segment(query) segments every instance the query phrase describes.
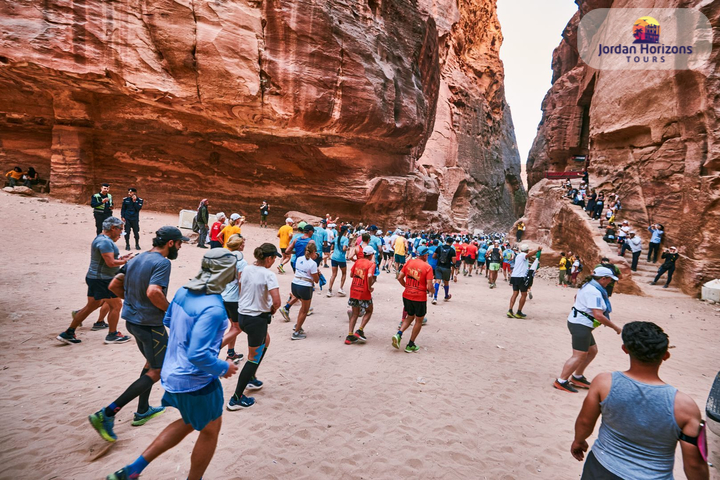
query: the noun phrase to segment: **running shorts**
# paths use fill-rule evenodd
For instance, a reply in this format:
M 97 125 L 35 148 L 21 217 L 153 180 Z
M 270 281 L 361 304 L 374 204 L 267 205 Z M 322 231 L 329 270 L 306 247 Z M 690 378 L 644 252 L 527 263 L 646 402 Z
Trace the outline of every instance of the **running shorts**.
M 195 430 L 200 431 L 204 429 L 209 423 L 221 417 L 224 405 L 222 385 L 216 376 L 208 385 L 196 391 L 183 393 L 172 393 L 166 391 L 162 399 L 162 405 L 166 407 L 169 406 L 176 408 L 181 414 L 183 421 L 187 424 L 191 425 Z
M 309 286 L 304 286 L 298 285 L 294 283 L 291 283 L 291 291 L 292 295 L 301 300 L 311 300 L 313 295 L 313 287 Z
M 395 262 L 399 264 L 405 264 L 405 258 L 407 258 L 403 255 L 395 254 L 394 257 Z
M 211 250 L 212 249 L 217 248 L 222 248 L 222 242 L 215 240 L 212 240 L 209 242 Z
M 266 221 L 268 216 L 266 215 L 261 215 L 261 221 L 265 222 Z
M 510 284 L 515 292 L 519 291 L 524 293 L 528 291 L 528 286 L 525 281 L 525 277 L 511 277 L 510 280 Z
M 500 263 L 489 263 L 489 265 L 488 267 L 490 271 L 499 271 L 500 269 Z
M 331 258 L 331 266 L 333 267 L 346 268 L 347 266 L 347 262 L 345 261 L 340 261 L 332 260 Z
M 331 251 L 331 246 L 329 245 L 325 246 L 324 245 L 322 249 L 323 253 L 330 253 Z
M 486 262 L 486 260 L 481 258 L 478 258 L 477 261 L 478 266 L 481 266 L 485 264 Z
M 87 296 L 92 297 L 96 300 L 109 299 L 116 298 L 118 297 L 107 288 L 112 280 L 97 279 L 93 279 L 86 277 L 86 283 L 88 286 Z
M 456 261 L 455 262 L 455 268 L 458 269 L 461 267 L 462 260 L 460 259 Z
M 408 316 L 414 316 L 419 318 L 423 318 L 427 312 L 427 301 L 415 301 L 407 299 L 403 297 L 403 301 L 404 309 L 407 313 Z
M 161 369 L 163 365 L 165 354 L 167 349 L 168 337 L 166 329 L 163 325 L 157 326 L 149 326 L 134 324 L 126 320 L 126 328 L 135 339 L 138 348 L 145 358 L 151 369 Z
M 436 280 L 442 280 L 448 282 L 450 281 L 451 273 L 451 272 L 450 268 L 447 268 L 439 266 L 435 269 L 434 278 Z
M 596 458 L 592 450 L 588 454 L 584 465 L 581 480 L 622 480 L 622 478 L 614 474 L 605 468 Z
M 489 269 L 490 264 L 491 262 L 489 257 L 486 257 L 485 263 L 487 268 Z
M 579 351 L 586 352 L 588 351 L 590 347 L 596 344 L 592 331 L 593 329 L 584 325 L 567 322 L 568 328 L 571 334 L 572 340 L 572 348 Z
M 358 307 L 362 310 L 364 311 L 368 309 L 372 304 L 372 299 L 368 300 L 361 300 L 353 298 L 348 299 L 348 305 L 351 307 Z
M 465 264 L 472 265 L 475 263 L 475 259 L 469 256 L 465 256 L 467 257 L 463 257 Z
M 392 259 L 393 255 L 393 253 L 391 252 L 383 252 L 383 258 L 386 259 Z
M 238 323 L 238 302 L 223 302 L 228 316 L 228 318 L 231 322 Z
M 510 265 L 508 262 L 503 262 L 502 265 L 503 270 L 507 270 L 509 271 L 511 266 Z
M 280 251 L 282 255 L 285 255 L 286 247 L 282 248 L 280 248 Z
M 268 314 L 252 315 L 239 315 L 239 319 L 238 323 L 243 332 L 247 333 L 248 343 L 248 347 L 259 347 L 266 342 L 269 321 L 272 317 Z

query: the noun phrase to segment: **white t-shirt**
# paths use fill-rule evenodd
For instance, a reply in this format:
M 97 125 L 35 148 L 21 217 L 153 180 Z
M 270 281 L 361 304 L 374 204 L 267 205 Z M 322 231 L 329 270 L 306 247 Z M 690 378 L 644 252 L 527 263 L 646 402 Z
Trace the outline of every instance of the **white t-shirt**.
M 317 264 L 314 259 L 308 259 L 303 255 L 296 260 L 295 270 L 295 276 L 292 282 L 297 285 L 313 287 L 314 281 L 312 275 L 318 273 Z
M 243 270 L 240 282 L 240 291 L 238 301 L 238 310 L 239 314 L 256 316 L 263 313 L 269 313 L 272 308 L 272 299 L 269 293 L 271 290 L 279 288 L 277 277 L 271 270 L 264 267 L 257 266 L 253 264 L 248 264 Z
M 389 253 L 393 251 L 392 243 L 391 241 L 392 237 L 390 236 L 385 236 L 384 238 L 383 251 Z
M 239 284 L 236 276 L 236 278 L 226 285 L 226 289 L 221 293 L 224 302 L 237 302 L 239 298 Z M 242 252 L 236 251 L 232 251 L 233 255 L 237 258 L 237 273 L 240 274 L 248 264 L 244 257 Z
M 619 237 L 623 237 L 627 236 L 628 232 L 630 231 L 630 227 L 628 226 L 622 226 L 619 231 L 617 235 Z
M 592 309 L 605 310 L 605 303 L 600 292 L 593 286 L 588 284 L 587 284 L 578 291 L 574 305 L 574 308 L 587 314 L 592 316 Z M 593 328 L 593 322 L 585 316 L 578 313 L 575 317 L 572 309 L 568 317 L 568 322 L 576 324 L 580 324 L 589 327 Z
M 571 273 L 578 271 L 580 265 L 580 261 L 576 259 L 572 264 Z
M 525 277 L 528 271 L 527 253 L 521 252 L 515 256 L 515 262 L 511 277 Z
M 330 244 L 332 244 L 337 234 L 337 231 L 334 229 L 326 229 L 327 237 L 327 242 Z

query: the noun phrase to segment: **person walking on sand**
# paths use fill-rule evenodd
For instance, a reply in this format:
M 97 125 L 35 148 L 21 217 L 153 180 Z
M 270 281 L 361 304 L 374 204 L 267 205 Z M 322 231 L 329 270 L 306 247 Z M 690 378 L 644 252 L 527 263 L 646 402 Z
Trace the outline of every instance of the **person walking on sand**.
M 673 478 L 676 446 L 680 443 L 684 474 L 688 480 L 706 480 L 710 478 L 708 464 L 701 448 L 707 449 L 700 437 L 704 428 L 699 407 L 690 396 L 665 383 L 659 376 L 659 368 L 670 358 L 668 337 L 660 327 L 651 322 L 633 321 L 622 328 L 623 351 L 629 356 L 630 368 L 624 372 L 601 373 L 593 380 L 575 423 L 575 435 L 570 450 L 576 460 L 585 462 L 581 479 L 586 480 L 602 479 L 669 480 Z M 585 460 L 588 447 L 587 438 L 592 435 L 599 416 L 602 417 L 597 439 Z
M 123 199 L 121 207 L 121 219 L 125 224 L 125 234 L 126 250 L 130 251 L 130 234 L 132 230 L 134 237 L 136 250 L 141 250 L 139 243 L 139 215 L 140 211 L 143 207 L 144 203 L 143 199 L 137 196 L 137 189 L 133 187 L 128 189 L 128 196 Z
M 523 243 L 520 247 L 520 251 L 515 257 L 515 263 L 511 274 L 510 281 L 513 291 L 511 297 L 507 314 L 508 318 L 526 318 L 527 315 L 521 312 L 526 302 L 528 287 L 528 282 L 526 282 L 526 277 L 529 271 L 528 257 L 533 258 L 541 249 L 538 249 L 533 255 L 529 255 L 529 246 Z M 513 310 L 516 299 L 520 293 L 520 298 L 517 313 L 513 314 Z
M 82 341 L 76 337 L 75 330 L 91 313 L 105 304 L 108 308 L 108 324 L 102 323 L 93 325 L 93 330 L 110 328 L 105 340 L 106 344 L 124 343 L 129 341 L 130 337 L 122 334 L 117 329 L 122 301 L 117 295 L 110 291 L 108 287 L 120 268 L 132 258 L 132 253 L 121 257 L 116 242 L 122 235 L 124 223 L 118 217 L 109 217 L 103 222 L 102 233 L 95 238 L 91 245 L 91 259 L 85 280 L 88 287 L 86 305 L 78 311 L 73 313 L 70 326 L 56 337 L 60 342 L 71 344 L 78 344 Z
M 565 362 L 560 375 L 553 384 L 554 388 L 565 392 L 574 393 L 578 392 L 575 387 L 588 388 L 591 383 L 584 375 L 584 371 L 596 356 L 598 349 L 592 331 L 600 325 L 608 326 L 620 334 L 622 329 L 610 320 L 611 304 L 605 288 L 612 281 L 619 281 L 611 270 L 604 267 L 599 267 L 594 270 L 588 281 L 577 293 L 574 304 L 567 318 L 567 325 L 571 335 L 572 351 L 572 356 Z
M 113 402 L 88 417 L 91 424 L 104 440 L 111 442 L 118 440 L 114 430 L 114 420 L 119 410 L 138 397 L 138 408 L 133 419 L 132 426 L 140 426 L 164 412 L 165 407 L 155 407 L 148 405 L 152 386 L 159 381 L 167 346 L 167 333 L 163 324 L 163 319 L 169 304 L 166 298 L 171 269 L 171 260 L 176 259 L 183 242 L 189 241 L 177 227 L 166 226 L 157 230 L 152 249 L 137 256 L 124 265 L 109 285 L 109 289 L 120 298 L 124 299 L 122 314 L 129 332 L 135 337 L 136 343 L 145 361 L 140 376 Z
M 91 198 L 91 207 L 93 210 L 96 228 L 96 235 L 100 235 L 103 230 L 103 222 L 108 218 L 112 216 L 113 202 L 112 196 L 109 192 L 110 186 L 108 183 L 102 183 L 100 192 L 94 194 Z
M 331 261 L 332 273 L 328 285 L 327 297 L 332 297 L 333 293 L 332 289 L 338 273 L 338 268 L 341 272 L 340 287 L 338 293 L 339 296 L 344 297 L 346 294 L 344 289 L 347 273 L 347 266 L 346 253 L 349 247 L 348 226 L 342 226 L 339 233 L 334 240 L 334 246 L 332 252 Z
M 422 246 L 417 249 L 417 257 L 407 262 L 399 273 L 397 280 L 404 287 L 403 298 L 403 306 L 408 315 L 404 319 L 398 331 L 392 338 L 392 344 L 394 348 L 399 349 L 403 334 L 414 321 L 414 324 L 410 339 L 405 349 L 406 353 L 418 352 L 419 348 L 415 343 L 423 325 L 423 320 L 427 311 L 427 297 L 433 293 L 433 280 L 432 267 L 427 263 L 428 247 Z
M 284 225 L 279 228 L 276 236 L 279 240 L 279 250 L 284 257 L 287 248 L 292 240 L 293 232 L 293 227 L 294 223 L 293 218 L 287 217 Z M 279 273 L 284 274 L 284 270 L 281 262 L 277 268 Z
M 453 296 L 449 293 L 450 287 L 450 282 L 453 266 L 453 260 L 457 254 L 452 246 L 453 242 L 453 238 L 448 236 L 446 239 L 446 244 L 438 246 L 433 255 L 437 262 L 437 266 L 434 270 L 434 286 L 432 304 L 436 304 L 441 282 L 443 283 L 445 301 L 449 301 Z
M 558 266 L 559 270 L 559 274 L 558 281 L 560 286 L 567 287 L 568 283 L 567 272 L 568 260 L 566 257 L 565 252 L 561 252 L 561 257 Z
M 107 476 L 105 480 L 120 480 L 137 479 L 151 461 L 177 445 L 194 430 L 201 432 L 192 451 L 188 480 L 201 480 L 214 454 L 222 424 L 223 402 L 223 389 L 218 377 L 229 378 L 239 370 L 234 363 L 220 360 L 218 356 L 228 321 L 221 294 L 225 287 L 236 275 L 236 256 L 224 249 L 210 249 L 203 257 L 200 272 L 176 293 L 165 314 L 163 323 L 169 330 L 168 346 L 161 374 L 161 382 L 165 392 L 162 401 L 163 406 L 176 408 L 182 417 L 168 425 L 143 453 L 134 462 Z
M 226 408 L 230 411 L 234 411 L 252 406 L 255 402 L 255 398 L 243 395 L 245 390 L 258 390 L 262 388 L 263 382 L 257 379 L 256 374 L 260 364 L 267 352 L 270 342 L 268 327 L 272 319 L 272 315 L 278 310 L 281 302 L 277 278 L 272 269 L 275 260 L 281 256 L 273 244 L 265 243 L 252 252 L 256 262 L 245 267 L 240 282 L 240 294 L 238 302 L 238 329 L 227 333 L 223 342 L 233 341 L 235 337 L 241 330 L 247 334 L 248 346 L 247 360 L 240 373 L 234 394 L 229 401 Z
M 496 284 L 499 271 L 501 267 L 502 261 L 502 253 L 499 246 L 499 242 L 496 240 L 493 245 L 487 253 L 487 257 L 488 257 L 490 261 L 488 270 L 489 272 L 489 280 L 490 288 L 496 288 Z
M 233 253 L 237 259 L 237 277 L 227 284 L 222 294 L 223 302 L 230 321 L 230 330 L 228 334 L 234 333 L 233 338 L 223 343 L 224 347 L 226 343 L 228 347 L 226 356 L 226 360 L 238 363 L 243 358 L 243 354 L 239 354 L 235 352 L 235 338 L 240 332 L 238 312 L 239 292 L 239 282 L 242 277 L 242 273 L 247 265 L 243 252 L 245 244 L 245 239 L 239 234 L 233 234 L 228 241 L 226 247 L 229 251 Z
M 349 320 L 349 332 L 345 340 L 345 344 L 362 343 L 366 343 L 366 337 L 364 331 L 373 313 L 373 304 L 372 299 L 373 285 L 377 278 L 374 274 L 376 269 L 376 265 L 374 258 L 376 252 L 373 247 L 368 246 L 363 249 L 364 255 L 355 262 L 351 269 L 351 277 L 352 281 L 351 286 L 350 297 L 348 304 L 352 311 Z M 364 312 L 360 328 L 356 331 L 353 330 L 360 315 L 361 310 Z
M 309 242 L 304 250 L 304 254 L 296 258 L 295 272 L 295 276 L 291 284 L 291 288 L 292 296 L 301 301 L 301 306 L 291 338 L 293 340 L 301 340 L 307 337 L 302 327 L 309 312 L 312 300 L 314 288 L 314 284 L 319 282 L 319 278 L 317 258 L 317 245 L 313 242 Z
M 206 238 L 208 234 L 209 214 L 208 207 L 209 209 L 208 199 L 202 199 L 198 207 L 197 212 L 195 217 L 198 230 L 198 242 L 197 247 L 205 249 L 208 248 L 205 244 Z

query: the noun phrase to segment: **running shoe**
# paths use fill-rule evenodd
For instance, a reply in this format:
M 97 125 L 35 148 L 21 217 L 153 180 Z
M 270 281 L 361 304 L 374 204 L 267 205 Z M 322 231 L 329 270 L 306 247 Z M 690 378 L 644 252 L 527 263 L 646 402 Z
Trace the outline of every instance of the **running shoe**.
M 531 300 L 533 299 L 533 295 L 531 291 L 529 291 L 528 294 L 529 299 Z
M 493 289 L 497 286 L 496 285 L 495 283 L 491 283 L 489 288 L 492 289 Z
M 106 417 L 104 413 L 104 408 L 95 413 L 88 416 L 88 419 L 93 427 L 103 439 L 109 442 L 114 442 L 118 439 L 113 430 L 114 424 L 114 417 Z
M 563 383 L 560 382 L 556 379 L 553 385 L 553 387 L 559 390 L 570 393 L 578 393 L 578 390 L 577 390 L 571 385 L 569 381 L 567 381 Z
M 75 334 L 70 335 L 66 332 L 63 332 L 55 338 L 61 342 L 68 344 L 77 344 L 81 343 L 81 340 L 76 338 Z
M 280 265 L 277 266 L 277 269 L 280 274 L 284 274 L 285 272 L 283 267 L 281 263 Z
M 428 318 L 426 317 L 424 317 L 422 321 L 422 324 L 423 326 L 427 324 L 428 322 Z
M 520 311 L 518 311 L 518 312 L 514 314 L 514 317 L 519 319 L 523 319 L 527 317 L 528 316 Z
M 354 344 L 358 342 L 358 337 L 355 336 L 357 335 L 347 335 L 347 336 L 344 343 L 347 345 L 349 345 Z
M 453 279 L 454 283 L 457 283 L 457 277 L 456 275 Z
M 130 469 L 126 466 L 112 474 L 108 475 L 105 480 L 134 480 L 139 478 L 139 474 L 130 474 Z
M 471 272 L 469 275 L 468 273 L 468 277 L 472 277 L 472 276 Z
M 159 416 L 165 412 L 165 407 L 160 406 L 158 407 L 149 406 L 149 408 L 144 414 L 134 413 L 134 418 L 131 424 L 133 426 L 141 426 L 148 422 L 151 419 Z
M 589 389 L 591 383 L 584 375 L 579 378 L 578 378 L 573 375 L 570 380 L 573 386 L 580 388 L 587 389 Z
M 333 290 L 328 290 L 327 295 L 328 299 L 329 298 L 333 296 L 332 291 Z
M 314 312 L 314 308 L 312 307 L 310 307 L 307 313 L 307 316 L 309 316 L 313 314 Z
M 444 296 L 444 301 L 448 301 L 452 298 L 452 294 L 448 294 L 445 298 Z
M 516 318 L 513 312 L 511 311 L 513 310 L 508 310 L 508 312 L 506 314 L 507 317 L 510 318 Z
M 363 330 L 359 329 L 357 329 L 354 335 L 357 339 L 359 343 L 365 343 L 367 339 L 364 334 Z
M 412 346 L 408 345 L 407 345 L 405 349 L 405 352 L 408 353 L 415 353 L 419 351 L 419 346 L 415 345 Z
M 264 383 L 256 378 L 255 378 L 251 380 L 247 383 L 246 389 L 249 390 L 260 390 Z
M 290 322 L 289 310 L 285 307 L 284 306 L 280 308 L 279 311 L 285 321 L 286 322 Z
M 306 338 L 306 336 L 304 333 L 298 332 L 293 332 L 292 337 L 291 335 L 291 340 L 301 340 Z
M 432 302 L 431 300 L 431 304 L 435 305 L 436 303 L 437 305 L 437 298 L 433 297 Z
M 233 352 L 235 353 L 231 354 L 226 355 L 226 361 L 231 361 L 237 364 L 243 359 L 243 354 Z
M 254 397 L 248 397 L 243 394 L 239 400 L 235 394 L 230 399 L 226 407 L 230 411 L 234 411 L 250 407 L 254 405 L 255 401 Z
M 346 292 L 344 290 L 340 289 L 338 292 L 338 296 L 343 297 L 347 296 L 346 295 Z
M 392 346 L 397 349 L 401 348 L 400 347 L 401 340 L 401 336 L 399 334 L 395 334 L 392 338 Z
M 104 322 L 97 322 L 92 325 L 91 330 L 94 331 L 100 330 L 104 329 L 109 328 L 109 324 Z
M 132 337 L 124 335 L 118 331 L 113 334 L 108 334 L 103 342 L 106 344 L 119 344 L 128 342 Z

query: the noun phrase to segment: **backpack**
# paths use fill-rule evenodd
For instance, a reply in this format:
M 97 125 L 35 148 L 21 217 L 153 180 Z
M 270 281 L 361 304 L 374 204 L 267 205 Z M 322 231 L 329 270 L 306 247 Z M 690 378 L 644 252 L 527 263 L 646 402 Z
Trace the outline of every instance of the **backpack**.
M 577 270 L 579 274 L 579 272 L 582 272 L 583 268 L 583 264 L 581 263 L 580 263 Z
M 197 220 L 197 213 L 196 216 L 193 217 L 192 226 L 192 231 L 196 233 L 199 233 L 200 229 Z
M 446 265 L 450 263 L 449 258 L 450 247 L 446 246 L 442 246 L 441 248 L 440 246 L 440 252 L 438 256 L 438 264 L 442 265 Z

